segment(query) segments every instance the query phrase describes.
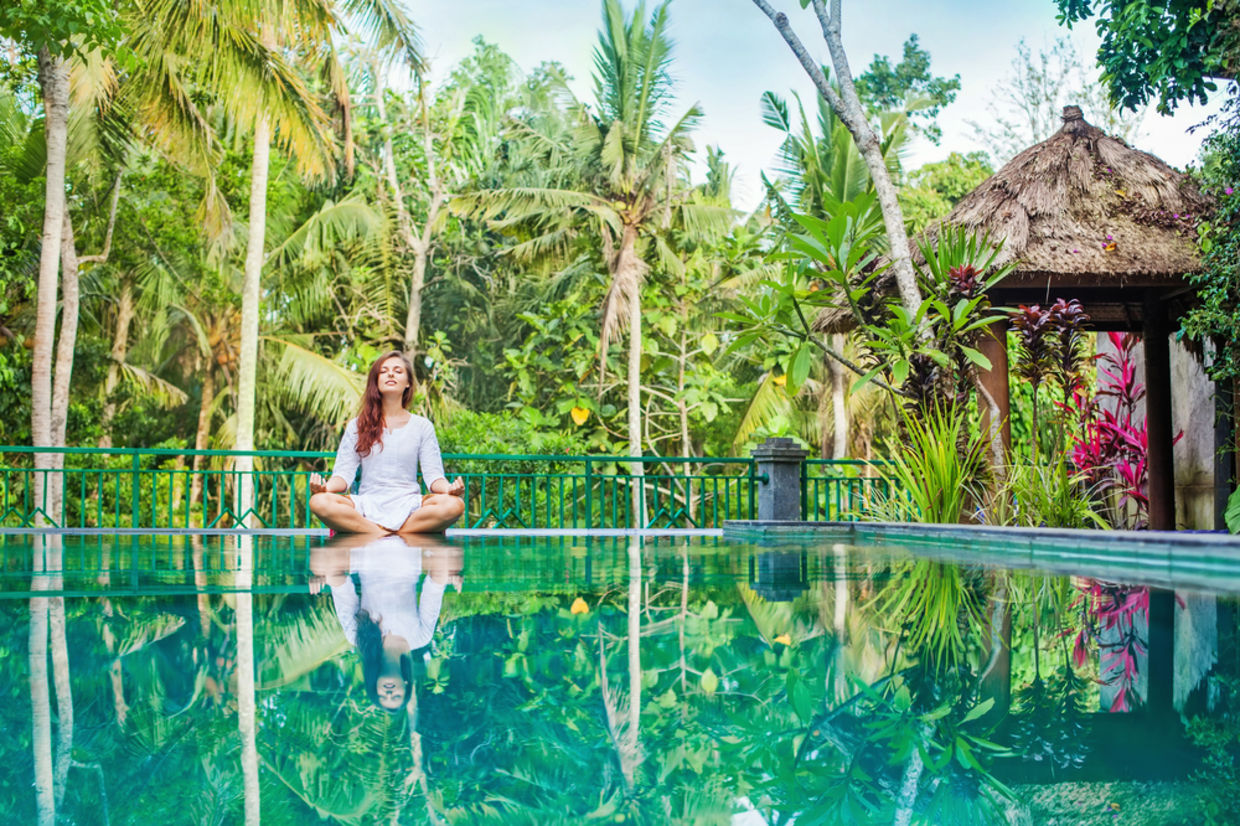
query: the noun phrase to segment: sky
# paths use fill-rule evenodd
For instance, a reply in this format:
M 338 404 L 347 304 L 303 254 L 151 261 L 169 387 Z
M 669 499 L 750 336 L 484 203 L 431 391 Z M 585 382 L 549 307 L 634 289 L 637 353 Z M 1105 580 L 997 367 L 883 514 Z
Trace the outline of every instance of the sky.
M 910 148 L 907 169 L 945 158 L 952 151 L 969 152 L 982 148 L 969 121 L 986 122 L 995 84 L 1010 74 L 1016 46 L 1023 37 L 1035 52 L 1067 34 L 1090 66 L 1099 41 L 1091 21 L 1068 32 L 1056 24 L 1054 0 L 920 0 L 844 0 L 842 25 L 844 42 L 854 77 L 864 71 L 875 54 L 889 55 L 896 64 L 908 35 L 915 33 L 931 56 L 931 73 L 943 76 L 960 75 L 961 87 L 955 103 L 945 108 L 938 119 L 944 135 L 939 147 L 920 139 Z M 676 77 L 680 112 L 698 102 L 705 114 L 693 138 L 702 157 L 706 145 L 719 146 L 737 171 L 733 192 L 737 206 L 753 208 L 761 198 L 760 171 L 773 167 L 781 134 L 761 122 L 759 101 L 767 89 L 787 98 L 794 89 L 809 106 L 817 93 L 775 28 L 750 0 L 672 0 L 669 9 L 670 31 L 676 43 L 672 73 Z M 592 99 L 591 60 L 601 20 L 600 0 L 406 0 L 421 33 L 433 81 L 446 77 L 453 66 L 473 51 L 472 39 L 479 35 L 501 47 L 526 72 L 548 59 L 562 63 L 573 77 L 572 90 L 582 100 Z M 1220 89 L 1207 106 L 1181 107 L 1172 119 L 1149 111 L 1132 143 L 1181 169 L 1195 159 L 1206 130 L 1186 131 L 1217 109 L 1223 95 Z M 801 10 L 796 0 L 770 0 L 775 9 L 785 12 L 814 57 L 824 63 L 830 62 L 813 11 Z M 634 8 L 635 0 L 623 0 L 626 11 Z

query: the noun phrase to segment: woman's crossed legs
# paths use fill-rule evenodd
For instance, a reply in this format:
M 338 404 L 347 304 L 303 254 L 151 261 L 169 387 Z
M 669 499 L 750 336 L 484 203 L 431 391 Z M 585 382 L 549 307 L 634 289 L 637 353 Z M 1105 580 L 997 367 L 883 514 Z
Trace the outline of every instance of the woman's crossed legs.
M 335 531 L 353 533 L 388 534 L 394 532 L 364 517 L 357 509 L 348 495 L 323 492 L 311 495 L 310 509 L 322 522 Z M 398 533 L 441 533 L 463 514 L 465 505 L 461 497 L 448 494 L 428 494 L 422 498 L 420 506 L 412 512 L 399 529 Z

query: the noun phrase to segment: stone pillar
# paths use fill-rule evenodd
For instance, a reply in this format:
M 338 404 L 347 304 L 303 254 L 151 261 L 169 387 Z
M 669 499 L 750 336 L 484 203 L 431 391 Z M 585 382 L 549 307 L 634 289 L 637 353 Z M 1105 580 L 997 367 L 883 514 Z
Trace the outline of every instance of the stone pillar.
M 802 493 L 802 466 L 809 453 L 790 438 L 770 438 L 753 450 L 752 455 L 757 463 L 757 474 L 767 480 L 760 484 L 758 492 L 758 520 L 763 521 L 799 521 L 801 517 Z
M 807 560 L 805 552 L 787 552 L 769 551 L 750 558 L 750 585 L 756 593 L 769 602 L 787 602 L 795 599 L 808 589 Z

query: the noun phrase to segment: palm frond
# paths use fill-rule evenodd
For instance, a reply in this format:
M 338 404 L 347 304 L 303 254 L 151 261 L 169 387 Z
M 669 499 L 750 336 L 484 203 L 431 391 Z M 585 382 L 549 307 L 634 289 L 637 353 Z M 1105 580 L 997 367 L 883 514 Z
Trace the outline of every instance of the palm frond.
M 782 132 L 790 132 L 792 128 L 787 102 L 771 91 L 764 91 L 760 99 L 760 112 L 763 123 Z
M 770 423 L 778 415 L 787 413 L 791 407 L 791 401 L 783 387 L 774 383 L 775 376 L 769 372 L 762 377 L 749 403 L 733 438 L 734 449 L 740 450 L 753 433 Z
M 425 68 L 422 47 L 416 27 L 399 0 L 343 0 L 342 5 L 354 28 L 364 34 L 385 57 L 393 57 L 403 62 L 413 71 L 420 72 Z
M 329 200 L 298 227 L 287 235 L 286 239 L 268 253 L 267 261 L 277 267 L 294 265 L 313 266 L 324 262 L 332 250 L 347 242 L 374 240 L 384 221 L 383 215 L 376 210 L 358 193 L 351 193 L 339 202 Z
M 277 393 L 293 403 L 321 418 L 336 425 L 342 425 L 359 404 L 364 386 L 364 378 L 288 337 L 267 337 L 268 341 L 284 347 L 278 368 L 281 379 L 277 384 Z
M 172 635 L 184 625 L 185 617 L 165 613 L 152 616 L 135 617 L 118 629 L 117 656 L 124 656 L 134 652 L 152 643 Z
M 258 671 L 256 690 L 268 691 L 295 683 L 327 661 L 347 651 L 350 647 L 334 614 L 329 609 L 295 614 L 291 619 L 282 616 L 278 618 L 279 634 L 267 636 L 263 649 L 261 663 Z M 353 587 L 352 581 L 340 587 Z
M 174 408 L 183 404 L 188 400 L 187 394 L 182 390 L 170 382 L 136 365 L 123 361 L 117 361 L 123 381 L 148 394 L 159 404 L 166 409 Z

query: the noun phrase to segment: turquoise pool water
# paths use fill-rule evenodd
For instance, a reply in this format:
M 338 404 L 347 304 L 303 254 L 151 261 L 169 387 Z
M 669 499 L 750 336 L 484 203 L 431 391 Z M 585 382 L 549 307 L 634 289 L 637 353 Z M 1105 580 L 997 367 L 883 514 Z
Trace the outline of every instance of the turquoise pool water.
M 1070 547 L 1040 566 L 996 548 L 867 546 L 808 539 L 751 544 L 712 538 L 489 537 L 425 540 L 250 536 L 7 535 L 0 536 L 0 715 L 5 733 L 0 771 L 0 823 L 35 823 L 40 815 L 78 824 L 525 823 L 829 824 L 840 823 L 1230 823 L 1237 792 L 1240 566 L 1219 565 L 1185 578 L 1113 555 L 1074 557 Z

